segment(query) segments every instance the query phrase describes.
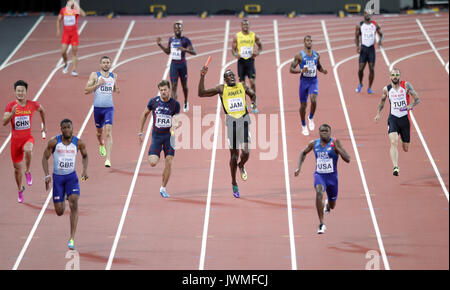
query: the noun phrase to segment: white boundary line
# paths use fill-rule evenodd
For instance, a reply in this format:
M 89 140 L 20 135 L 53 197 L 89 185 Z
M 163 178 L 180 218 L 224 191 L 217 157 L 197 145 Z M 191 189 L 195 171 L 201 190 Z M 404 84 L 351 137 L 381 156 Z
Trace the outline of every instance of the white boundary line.
M 204 270 L 205 257 L 208 231 L 211 203 L 212 191 L 214 172 L 216 153 L 217 149 L 218 137 L 218 133 L 220 118 L 220 113 L 221 101 L 219 96 L 217 100 L 216 116 L 214 130 L 214 135 L 212 153 L 208 186 L 207 201 L 206 205 L 204 222 L 202 240 L 199 265 L 199 270 Z M 219 83 L 223 83 L 223 76 L 227 55 L 228 45 L 229 31 L 230 21 L 226 20 L 225 30 L 223 51 L 222 60 L 222 66 L 220 75 L 220 79 Z
M 362 165 L 356 143 L 346 105 L 345 101 L 344 96 L 340 82 L 338 72 L 338 67 L 345 61 L 342 61 L 335 65 L 333 64 L 335 63 L 330 43 L 329 44 L 328 34 L 326 29 L 326 25 L 324 20 L 322 20 L 322 25 L 324 33 L 331 62 L 333 66 L 333 70 L 342 106 L 350 136 L 353 148 L 357 162 L 367 201 L 372 221 L 375 231 L 379 247 L 383 261 L 385 269 L 390 270 L 389 262 L 387 258 L 379 228 L 376 217 L 373 207 L 368 187 Z
M 48 195 L 46 200 L 32 228 L 22 249 L 12 269 L 13 270 L 17 270 L 30 243 L 44 214 L 47 207 L 52 197 L 52 194 L 53 190 L 51 190 Z M 127 39 L 129 35 L 134 24 L 134 19 L 130 24 L 129 29 L 123 40 L 121 47 L 123 50 L 123 46 Z M 83 132 L 86 125 L 91 113 L 91 109 L 86 118 L 78 135 L 79 139 L 80 138 Z M 116 57 L 120 56 L 121 49 L 116 56 Z M 115 59 L 116 63 L 117 59 Z M 57 69 L 59 68 L 54 68 Z
M 9 61 L 20 48 L 23 44 L 28 38 L 31 34 L 41 22 L 43 20 L 44 16 L 41 15 L 32 27 L 21 41 L 16 47 L 3 62 L 1 66 L 0 67 L 0 71 L 3 70 L 3 69 Z
M 284 107 L 283 90 L 281 69 L 280 62 L 280 53 L 278 37 L 278 24 L 277 20 L 273 20 L 274 29 L 275 49 L 277 70 L 278 88 L 279 101 L 280 109 L 280 113 L 282 136 L 283 155 L 284 169 L 286 192 L 286 196 L 288 216 L 289 234 L 291 257 L 291 266 L 292 270 L 297 270 L 296 252 L 295 243 L 294 227 L 293 223 L 292 208 L 291 194 L 289 176 L 287 149 L 286 135 L 285 122 Z
M 416 120 L 412 111 L 410 111 L 410 117 L 416 130 L 419 137 L 429 160 L 441 186 L 446 197 L 449 203 L 449 193 L 437 167 L 437 166 L 424 138 L 419 126 Z M 403 57 L 396 60 L 391 64 L 387 61 L 386 64 L 389 68 L 390 72 L 394 66 L 398 63 L 409 58 L 419 55 L 432 52 L 438 52 L 434 45 L 432 50 L 423 51 L 411 54 Z M 444 48 L 448 48 L 448 46 L 444 47 Z
M 446 65 L 444 61 L 431 40 L 425 29 L 422 24 L 418 18 L 416 18 L 416 21 L 422 32 L 433 50 L 439 60 L 444 67 L 445 69 Z M 447 73 L 448 73 L 448 69 L 446 68 Z

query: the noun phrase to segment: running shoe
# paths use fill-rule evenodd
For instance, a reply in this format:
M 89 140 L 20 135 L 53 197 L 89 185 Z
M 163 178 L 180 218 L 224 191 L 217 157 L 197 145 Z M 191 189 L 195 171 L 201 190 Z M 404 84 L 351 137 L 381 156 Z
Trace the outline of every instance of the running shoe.
M 74 241 L 72 237 L 68 242 L 67 245 L 70 250 L 74 250 L 75 248 Z
M 308 116 L 308 126 L 310 131 L 314 131 L 315 127 L 314 120 L 309 118 Z
M 76 71 L 72 71 L 71 74 L 73 76 L 78 76 L 79 75 Z
M 189 110 L 189 102 L 185 102 L 184 105 L 183 112 L 188 112 Z
M 370 88 L 368 88 L 367 92 L 370 94 L 374 94 L 375 92 Z
M 240 198 L 240 195 L 239 190 L 237 185 L 235 185 L 237 186 L 233 185 L 233 196 L 237 198 Z
M 18 201 L 19 203 L 23 203 L 24 199 L 24 193 L 23 195 L 25 188 L 24 186 L 23 186 L 21 191 L 18 191 Z
M 63 68 L 62 72 L 64 73 L 62 74 L 67 74 L 68 70 L 68 64 L 66 63 Z
M 32 185 L 32 177 L 30 172 L 25 172 L 26 179 L 27 181 L 27 185 L 30 186 Z
M 302 134 L 306 136 L 310 135 L 309 134 L 308 128 L 307 127 L 302 125 Z
M 326 199 L 324 203 L 324 208 L 323 210 L 324 214 L 328 214 L 330 213 L 330 209 L 328 209 L 328 199 Z
M 104 145 L 100 145 L 99 147 L 99 151 L 101 156 L 104 157 L 106 156 L 106 150 Z
M 395 168 L 394 166 L 393 173 L 394 176 L 398 176 L 399 174 L 399 169 L 397 166 Z
M 246 181 L 248 177 L 247 173 L 244 167 L 239 167 L 239 169 L 241 173 L 241 179 L 244 181 Z
M 325 224 L 321 224 L 320 223 L 319 228 L 317 232 L 319 234 L 324 234 L 326 229 L 326 228 Z
M 107 166 L 108 168 L 111 167 L 111 163 L 110 160 L 106 160 L 104 164 L 106 168 Z
M 160 191 L 161 196 L 164 198 L 169 198 L 170 197 L 166 192 L 166 190 L 161 188 Z
M 356 90 L 357 93 L 360 93 L 361 90 L 363 85 L 361 84 L 359 84 Z

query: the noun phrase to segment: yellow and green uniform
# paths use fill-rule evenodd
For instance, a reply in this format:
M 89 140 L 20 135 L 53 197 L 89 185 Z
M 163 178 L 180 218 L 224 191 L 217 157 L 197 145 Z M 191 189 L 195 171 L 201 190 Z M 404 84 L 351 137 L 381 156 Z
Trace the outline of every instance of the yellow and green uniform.
M 246 95 L 245 90 L 242 83 L 238 82 L 235 86 L 229 86 L 225 84 L 224 85 L 223 93 L 221 97 L 222 101 L 223 108 L 225 113 L 226 114 L 236 119 L 240 118 L 248 113 L 246 105 Z
M 237 40 L 237 51 L 243 59 L 248 59 L 252 57 L 254 47 L 255 43 L 255 33 L 251 31 L 250 30 L 248 34 L 245 34 L 241 31 L 236 34 Z

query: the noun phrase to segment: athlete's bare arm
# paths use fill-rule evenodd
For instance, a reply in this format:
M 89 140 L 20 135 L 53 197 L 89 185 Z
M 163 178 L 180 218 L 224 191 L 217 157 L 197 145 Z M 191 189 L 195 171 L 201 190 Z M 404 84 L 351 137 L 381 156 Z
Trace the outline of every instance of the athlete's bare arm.
M 236 34 L 233 38 L 232 42 L 232 46 L 231 51 L 232 49 L 232 55 L 236 57 L 238 60 L 240 57 L 240 55 L 238 51 L 237 50 L 237 38 Z
M 318 53 L 317 67 L 318 71 L 324 74 L 327 74 L 327 70 L 323 68 L 323 67 L 320 62 L 320 56 Z
M 186 52 L 192 55 L 196 55 L 197 54 L 195 49 L 194 49 L 192 45 L 188 46 L 187 48 L 181 47 L 179 47 L 179 50 L 183 52 Z
M 257 98 L 255 92 L 249 87 L 248 87 L 246 83 L 242 83 L 246 93 L 251 99 L 253 107 L 254 110 L 256 107 L 256 102 Z
M 84 93 L 87 94 L 94 92 L 96 89 L 104 83 L 104 79 L 103 78 L 99 78 L 97 82 L 97 76 L 96 72 L 92 72 L 90 75 L 89 79 L 84 90 Z
M 166 47 L 161 44 L 161 39 L 162 41 L 161 37 L 157 37 L 157 38 L 156 42 L 159 47 L 168 55 L 169 55 L 171 50 L 170 47 L 171 46 L 168 46 Z
M 86 147 L 84 141 L 83 141 L 80 139 L 78 139 L 78 146 L 77 144 L 78 150 L 82 156 L 82 160 L 83 168 L 82 175 L 81 175 L 83 180 L 89 179 L 88 178 L 87 172 L 88 160 L 88 155 Z
M 298 166 L 295 171 L 293 175 L 298 176 L 301 170 L 302 165 L 306 157 L 306 155 L 314 149 L 314 145 L 315 141 L 313 139 L 300 153 L 298 164 Z
M 140 124 L 138 136 L 140 144 L 142 144 L 143 140 L 143 129 L 146 122 L 146 120 L 151 111 L 149 110 L 147 106 L 146 106 L 144 111 L 141 116 L 140 120 Z
M 79 10 L 81 16 L 84 16 L 82 17 L 86 16 L 86 15 L 85 11 L 81 8 L 79 3 L 78 2 L 80 1 L 74 1 L 74 4 L 75 8 Z
M 358 24 L 356 25 L 355 36 L 355 42 L 357 50 L 357 53 L 360 53 L 360 48 L 361 50 L 360 43 L 360 34 L 361 36 L 360 25 Z
M 300 69 L 299 65 L 301 62 L 302 61 L 301 54 L 296 54 L 292 62 L 291 63 L 290 69 L 290 73 L 296 74 L 304 72 Z M 307 70 L 307 68 L 304 68 L 304 70 L 306 69 L 305 73 Z
M 384 35 L 381 28 L 377 22 L 376 27 L 376 32 L 378 33 L 379 37 L 378 45 L 381 46 L 382 46 L 383 38 L 384 40 Z
M 350 157 L 348 153 L 346 152 L 341 143 L 340 140 L 336 139 L 334 149 L 337 154 L 341 156 L 344 161 L 348 163 L 350 162 Z
M 223 85 L 219 85 L 214 88 L 209 89 L 205 89 L 204 84 L 204 79 L 208 69 L 207 67 L 203 66 L 201 70 L 201 73 L 198 88 L 198 96 L 201 97 L 210 97 L 214 96 L 218 94 L 222 94 L 224 86 Z
M 42 159 L 42 164 L 45 176 L 44 181 L 46 190 L 50 189 L 49 188 L 49 184 L 51 183 L 51 176 L 49 173 L 48 159 L 49 159 L 53 152 L 57 143 L 57 141 L 56 137 L 52 137 L 49 141 L 45 150 L 44 151 Z
M 378 110 L 376 115 L 374 119 L 376 123 L 380 118 L 380 115 L 382 110 L 383 110 L 386 99 L 388 96 L 388 91 L 386 85 L 383 89 L 383 92 L 381 100 L 378 106 Z
M 37 110 L 40 114 L 42 125 L 41 132 L 45 132 L 45 133 L 47 132 L 46 127 L 46 116 L 44 108 L 41 104 L 38 110 Z
M 412 110 L 414 106 L 415 106 L 420 103 L 420 100 L 417 93 L 411 83 L 407 82 L 406 81 L 405 87 L 406 85 L 407 93 L 408 94 L 413 97 L 413 102 L 406 107 L 408 110 Z
M 56 27 L 56 36 L 59 37 L 60 35 L 60 28 L 61 24 L 62 16 L 60 13 L 57 18 Z
M 2 119 L 3 126 L 5 126 L 10 122 L 12 118 L 15 113 L 16 107 L 17 109 L 17 104 L 16 104 L 12 107 L 12 111 L 10 112 L 5 112 Z
M 116 73 L 114 73 L 114 77 L 115 81 L 114 83 L 114 87 L 113 91 L 119 93 L 120 93 L 120 88 L 118 86 L 117 79 L 118 77 Z
M 254 51 L 252 56 L 255 57 L 259 55 L 260 53 L 261 55 L 262 49 L 262 44 L 261 40 L 259 36 L 255 34 L 255 42 L 258 48 L 258 50 L 256 52 Z

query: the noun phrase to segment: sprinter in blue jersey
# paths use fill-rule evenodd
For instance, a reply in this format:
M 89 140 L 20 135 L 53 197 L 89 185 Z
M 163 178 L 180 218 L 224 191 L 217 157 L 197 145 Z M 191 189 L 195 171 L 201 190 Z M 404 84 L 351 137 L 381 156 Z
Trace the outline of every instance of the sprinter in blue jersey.
M 290 72 L 294 74 L 301 73 L 299 90 L 300 106 L 299 110 L 302 126 L 302 134 L 306 136 L 310 134 L 307 127 L 305 118 L 306 114 L 307 101 L 309 97 L 311 101 L 310 113 L 308 118 L 309 124 L 309 130 L 313 131 L 315 127 L 313 119 L 317 105 L 318 85 L 317 71 L 327 74 L 327 70 L 323 68 L 320 62 L 320 56 L 316 51 L 312 50 L 312 37 L 308 35 L 304 37 L 304 45 L 305 49 L 295 56 L 290 68 Z
M 172 164 L 175 153 L 175 146 L 173 133 L 173 129 L 176 129 L 181 126 L 181 121 L 178 120 L 177 116 L 180 112 L 180 106 L 179 102 L 171 98 L 170 93 L 170 84 L 167 80 L 163 80 L 157 85 L 161 95 L 153 98 L 149 101 L 141 117 L 139 131 L 138 135 L 140 144 L 143 142 L 143 131 L 146 120 L 151 111 L 153 119 L 152 134 L 152 141 L 148 153 L 148 160 L 151 166 L 152 167 L 156 166 L 160 159 L 160 155 L 161 151 L 164 151 L 165 159 L 165 167 L 162 176 L 162 185 L 160 189 L 161 197 L 168 198 L 169 196 L 166 191 L 166 186 L 170 177 Z
M 73 135 L 73 131 L 72 122 L 68 119 L 63 119 L 60 124 L 62 134 L 56 136 L 49 140 L 48 144 L 43 154 L 42 164 L 45 175 L 44 181 L 47 191 L 52 178 L 49 172 L 48 160 L 53 153 L 53 199 L 55 211 L 58 216 L 63 216 L 65 209 L 65 200 L 67 196 L 70 208 L 70 238 L 67 245 L 71 250 L 75 249 L 74 240 L 78 219 L 78 201 L 80 194 L 80 188 L 76 171 L 76 155 L 78 151 L 81 153 L 83 166 L 82 177 L 82 181 L 88 178 L 87 172 L 88 158 L 86 147 L 83 141 Z
M 120 91 L 117 84 L 117 74 L 110 72 L 111 66 L 111 59 L 107 56 L 103 56 L 100 60 L 100 66 L 101 70 L 96 72 L 92 72 L 84 90 L 85 94 L 88 94 L 94 92 L 94 119 L 97 130 L 97 137 L 100 146 L 99 149 L 101 157 L 106 157 L 105 164 L 104 162 L 105 167 L 111 167 L 111 156 L 113 140 L 112 139 L 112 130 L 114 110 L 113 96 L 113 92 L 119 93 Z
M 335 209 L 338 193 L 338 184 L 337 163 L 339 154 L 345 162 L 350 163 L 350 157 L 344 149 L 338 139 L 331 138 L 331 127 L 327 124 L 322 124 L 319 129 L 320 139 L 312 140 L 301 152 L 299 158 L 298 167 L 295 171 L 295 176 L 299 175 L 301 168 L 306 156 L 313 149 L 316 157 L 316 170 L 314 174 L 314 186 L 316 193 L 316 207 L 320 222 L 317 234 L 323 234 L 326 228 L 324 222 L 324 213 L 329 213 L 331 209 Z M 323 204 L 323 195 L 326 190 L 327 198 Z
M 184 95 L 184 103 L 183 112 L 188 112 L 189 110 L 188 96 L 187 75 L 186 53 L 193 55 L 197 54 L 189 38 L 182 36 L 183 26 L 182 21 L 178 21 L 173 24 L 174 33 L 173 37 L 169 38 L 167 48 L 161 44 L 161 39 L 159 36 L 157 39 L 157 44 L 165 53 L 171 57 L 170 75 L 170 79 L 172 86 L 172 92 L 171 96 L 177 101 L 177 90 L 178 78 L 180 78 L 181 83 Z

